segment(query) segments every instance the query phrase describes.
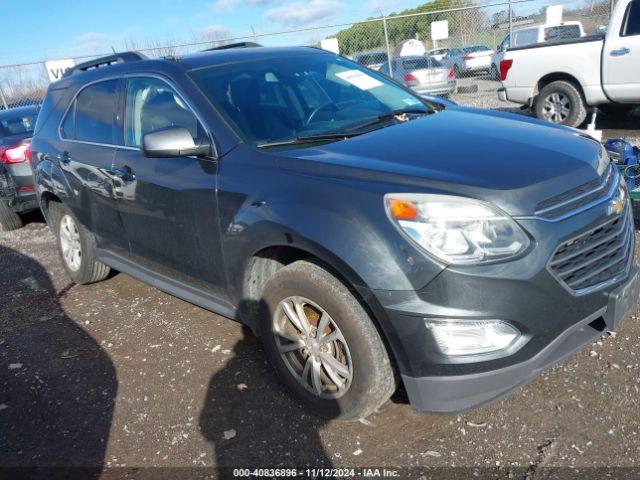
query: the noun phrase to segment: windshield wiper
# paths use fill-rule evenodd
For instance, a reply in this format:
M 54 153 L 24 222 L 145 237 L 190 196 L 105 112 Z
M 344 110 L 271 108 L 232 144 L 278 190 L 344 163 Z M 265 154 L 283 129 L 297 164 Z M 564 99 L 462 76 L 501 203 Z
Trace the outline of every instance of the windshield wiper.
M 434 110 L 426 107 L 411 107 L 407 108 L 398 109 L 382 114 L 375 118 L 353 126 L 344 131 L 343 133 L 350 133 L 371 126 L 386 122 L 397 117 L 401 118 L 406 115 L 413 114 L 429 114 L 434 113 Z M 407 121 L 408 119 L 400 121 Z
M 308 143 L 320 141 L 341 140 L 368 133 L 364 128 L 391 120 L 397 117 L 402 117 L 403 115 L 416 114 L 429 114 L 434 113 L 434 110 L 426 107 L 409 107 L 395 110 L 382 114 L 375 118 L 356 125 L 340 132 L 335 132 L 323 134 L 300 136 L 291 139 L 280 141 L 263 143 L 256 146 L 260 148 L 264 148 Z
M 287 140 L 263 143 L 256 146 L 260 148 L 292 145 L 316 142 L 330 140 L 341 140 L 359 135 L 362 133 L 350 132 L 343 132 L 339 133 L 334 133 L 300 136 Z

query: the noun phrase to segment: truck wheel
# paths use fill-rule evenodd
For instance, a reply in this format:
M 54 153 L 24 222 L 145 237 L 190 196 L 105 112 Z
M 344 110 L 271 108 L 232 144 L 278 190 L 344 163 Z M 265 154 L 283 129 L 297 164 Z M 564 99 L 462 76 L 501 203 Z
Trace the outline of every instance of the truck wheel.
M 555 81 L 547 85 L 540 91 L 535 104 L 535 112 L 537 117 L 554 123 L 575 127 L 579 126 L 585 121 L 587 114 L 587 108 L 581 94 L 574 84 L 562 80 Z
M 394 372 L 385 346 L 370 317 L 345 285 L 323 268 L 307 261 L 297 261 L 279 270 L 265 285 L 261 307 L 261 328 L 263 344 L 268 358 L 279 378 L 293 394 L 319 416 L 344 420 L 353 420 L 365 417 L 374 411 L 390 397 L 396 386 Z
M 96 243 L 95 236 L 81 224 L 69 209 L 59 202 L 50 202 L 49 207 L 49 214 L 52 228 L 57 238 L 59 250 L 64 268 L 75 283 L 84 285 L 94 283 L 105 279 L 110 272 L 110 268 L 96 259 L 95 254 Z
M 8 205 L 7 206 L 1 198 L 0 201 L 0 225 L 3 231 L 10 231 L 18 229 L 23 226 L 23 222 L 21 217 L 15 212 L 10 209 Z

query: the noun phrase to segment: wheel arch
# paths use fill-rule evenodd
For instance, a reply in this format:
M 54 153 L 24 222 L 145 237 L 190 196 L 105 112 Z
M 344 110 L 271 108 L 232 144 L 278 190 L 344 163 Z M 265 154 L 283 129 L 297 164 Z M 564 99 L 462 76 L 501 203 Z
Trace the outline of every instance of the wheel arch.
M 315 248 L 308 245 L 295 245 L 278 243 L 263 247 L 256 251 L 247 260 L 242 278 L 242 293 L 238 311 L 242 322 L 251 328 L 254 334 L 258 336 L 262 333 L 259 326 L 260 301 L 264 287 L 270 278 L 282 268 L 296 261 L 302 260 L 314 263 L 324 268 L 341 282 L 361 305 L 378 331 L 391 360 L 396 382 L 400 382 L 399 370 L 396 356 L 404 354 L 398 351 L 399 342 L 393 338 L 393 330 L 388 325 L 389 320 L 382 306 L 357 273 L 344 262 L 334 255 L 325 251 L 321 247 Z
M 542 89 L 553 82 L 558 81 L 565 81 L 570 83 L 576 87 L 586 105 L 586 100 L 584 90 L 580 81 L 577 77 L 571 74 L 564 72 L 554 72 L 545 75 L 538 80 L 534 94 L 534 103 Z

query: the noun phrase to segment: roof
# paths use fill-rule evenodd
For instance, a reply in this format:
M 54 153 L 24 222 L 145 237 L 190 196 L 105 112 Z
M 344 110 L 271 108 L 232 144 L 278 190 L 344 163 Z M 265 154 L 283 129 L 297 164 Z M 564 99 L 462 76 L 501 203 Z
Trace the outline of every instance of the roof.
M 167 73 L 179 71 L 189 71 L 195 69 L 238 62 L 316 54 L 331 54 L 323 50 L 311 47 L 246 47 L 244 48 L 230 48 L 206 51 L 183 56 L 152 59 L 130 59 L 126 61 L 120 61 L 90 69 L 77 71 L 73 74 L 65 76 L 60 80 L 51 84 L 50 89 L 63 89 L 75 84 L 82 84 L 107 77 L 121 75 L 132 72 L 150 72 Z M 99 62 L 100 58 L 86 64 Z M 115 54 L 114 57 L 123 54 Z
M 311 47 L 249 47 L 245 48 L 234 48 L 208 51 L 184 56 L 179 58 L 179 63 L 188 70 L 211 66 L 244 61 L 258 60 L 268 58 L 278 58 L 314 54 L 330 54 L 329 52 Z

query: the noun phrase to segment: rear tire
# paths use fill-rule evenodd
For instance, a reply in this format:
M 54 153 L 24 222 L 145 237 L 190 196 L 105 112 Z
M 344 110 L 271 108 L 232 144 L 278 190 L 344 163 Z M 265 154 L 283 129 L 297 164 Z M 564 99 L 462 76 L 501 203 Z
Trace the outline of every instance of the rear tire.
M 278 376 L 291 393 L 319 416 L 344 420 L 353 420 L 366 417 L 388 400 L 396 386 L 394 372 L 385 346 L 371 318 L 345 285 L 321 266 L 305 261 L 297 261 L 279 270 L 265 285 L 261 305 L 261 325 L 262 339 L 267 356 Z
M 0 199 L 0 225 L 3 231 L 12 231 L 21 228 L 23 225 L 23 221 L 19 214 L 10 209 L 3 199 Z
M 48 207 L 51 227 L 57 238 L 58 247 L 64 268 L 75 283 L 84 285 L 94 283 L 105 279 L 110 274 L 110 268 L 96 259 L 96 240 L 94 235 L 80 223 L 72 212 L 61 203 L 51 202 Z
M 580 126 L 585 120 L 587 116 L 587 106 L 579 90 L 574 84 L 563 80 L 551 82 L 542 89 L 537 97 L 534 108 L 535 113 L 538 118 L 549 121 L 553 123 L 574 127 Z

